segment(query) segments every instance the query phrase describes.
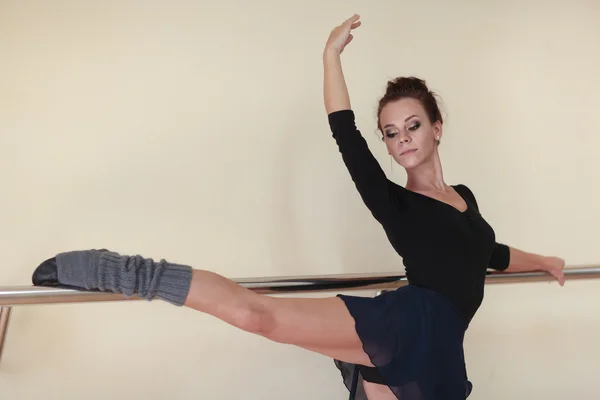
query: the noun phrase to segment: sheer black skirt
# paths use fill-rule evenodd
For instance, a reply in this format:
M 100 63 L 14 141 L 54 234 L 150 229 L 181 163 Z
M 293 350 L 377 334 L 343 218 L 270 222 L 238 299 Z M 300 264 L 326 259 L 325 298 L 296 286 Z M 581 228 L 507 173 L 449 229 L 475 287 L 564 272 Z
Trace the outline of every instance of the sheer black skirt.
M 446 298 L 434 291 L 420 287 L 409 285 L 393 291 L 386 292 L 374 298 L 343 295 L 338 295 L 345 303 L 355 321 L 357 333 L 362 341 L 364 350 L 370 358 L 375 368 L 362 368 L 359 377 L 356 400 L 366 400 L 361 383 L 362 379 L 386 384 L 399 400 L 465 400 L 473 388 L 467 377 L 463 346 L 464 335 L 467 327 L 464 319 Z M 350 389 L 355 366 L 335 359 L 336 366 L 340 369 L 345 385 Z

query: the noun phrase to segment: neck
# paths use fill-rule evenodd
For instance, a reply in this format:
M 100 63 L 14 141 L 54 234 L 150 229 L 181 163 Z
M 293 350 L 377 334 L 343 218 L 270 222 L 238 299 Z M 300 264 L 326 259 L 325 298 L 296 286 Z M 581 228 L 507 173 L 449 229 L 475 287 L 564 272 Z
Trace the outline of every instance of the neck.
M 407 171 L 407 179 L 406 188 L 415 191 L 440 190 L 445 190 L 447 186 L 444 180 L 440 158 L 436 150 L 427 161 L 414 168 Z

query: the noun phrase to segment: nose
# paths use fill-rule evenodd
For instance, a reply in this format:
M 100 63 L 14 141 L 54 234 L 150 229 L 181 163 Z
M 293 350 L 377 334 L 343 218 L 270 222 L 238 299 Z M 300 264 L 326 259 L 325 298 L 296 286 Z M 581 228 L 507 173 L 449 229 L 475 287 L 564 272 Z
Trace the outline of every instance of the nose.
M 403 131 L 399 133 L 397 137 L 398 142 L 402 143 L 403 144 L 409 143 L 411 140 L 410 136 L 406 133 Z

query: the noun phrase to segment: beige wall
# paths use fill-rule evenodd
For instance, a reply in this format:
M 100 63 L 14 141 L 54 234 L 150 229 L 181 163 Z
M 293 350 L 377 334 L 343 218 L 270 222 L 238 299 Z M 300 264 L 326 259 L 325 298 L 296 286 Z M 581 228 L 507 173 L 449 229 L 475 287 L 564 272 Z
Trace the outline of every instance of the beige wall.
M 61 250 L 100 247 L 188 263 L 232 277 L 394 271 L 402 264 L 355 192 L 329 132 L 322 102 L 321 50 L 331 27 L 356 11 L 362 14 L 363 25 L 343 59 L 360 127 L 390 177 L 402 184 L 405 178 L 399 167 L 390 168 L 390 161 L 375 132 L 375 107 L 389 77 L 412 74 L 422 76 L 443 98 L 447 121 L 442 153 L 448 183 L 467 183 L 475 192 L 484 213 L 502 241 L 527 250 L 566 257 L 570 265 L 600 263 L 597 244 L 600 123 L 597 114 L 600 94 L 599 3 L 586 0 L 560 5 L 539 1 L 492 2 L 318 1 L 220 1 L 84 2 L 0 1 L 0 78 L 1 252 L 0 285 L 27 285 L 37 263 Z M 17 307 L 0 369 L 0 399 L 161 399 L 344 399 L 348 396 L 330 359 L 247 335 L 204 315 L 161 302 Z M 486 299 L 467 336 L 468 367 L 476 388 L 471 399 L 599 399 L 600 344 L 600 282 L 572 282 L 565 286 L 534 284 L 488 287 Z

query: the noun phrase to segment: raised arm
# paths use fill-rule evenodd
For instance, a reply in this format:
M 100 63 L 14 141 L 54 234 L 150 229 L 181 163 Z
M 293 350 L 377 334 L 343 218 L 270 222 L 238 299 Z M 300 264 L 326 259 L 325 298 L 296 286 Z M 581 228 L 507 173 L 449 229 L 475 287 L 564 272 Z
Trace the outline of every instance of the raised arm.
M 324 71 L 324 99 L 326 111 L 329 114 L 339 111 L 351 109 L 350 99 L 341 63 L 341 55 L 345 48 L 353 39 L 352 30 L 358 28 L 361 24 L 358 15 L 354 15 L 343 23 L 333 29 L 327 42 L 323 53 Z
M 398 200 L 393 189 L 393 183 L 389 181 L 368 146 L 355 124 L 355 116 L 351 108 L 350 100 L 341 62 L 341 55 L 347 44 L 351 42 L 353 38 L 351 31 L 360 25 L 359 16 L 355 15 L 342 24 L 333 29 L 328 40 L 323 53 L 324 73 L 324 101 L 332 133 L 347 168 L 363 200 L 376 219 L 381 222 L 397 204 Z

